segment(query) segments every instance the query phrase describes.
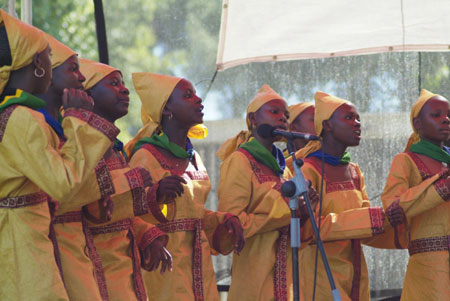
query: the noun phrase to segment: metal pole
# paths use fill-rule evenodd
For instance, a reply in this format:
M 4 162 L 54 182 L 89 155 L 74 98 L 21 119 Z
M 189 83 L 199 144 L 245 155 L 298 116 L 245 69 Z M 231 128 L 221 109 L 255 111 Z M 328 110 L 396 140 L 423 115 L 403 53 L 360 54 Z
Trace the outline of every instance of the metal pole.
M 21 19 L 22 21 L 31 25 L 32 25 L 32 0 L 21 0 Z

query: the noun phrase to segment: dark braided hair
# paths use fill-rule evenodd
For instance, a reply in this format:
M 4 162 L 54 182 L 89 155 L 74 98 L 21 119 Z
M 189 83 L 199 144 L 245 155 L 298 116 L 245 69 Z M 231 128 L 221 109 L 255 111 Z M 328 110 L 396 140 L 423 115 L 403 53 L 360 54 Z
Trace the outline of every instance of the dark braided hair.
M 12 60 L 10 47 L 8 38 L 6 30 L 6 28 L 3 24 L 1 25 L 0 26 L 0 67 L 5 65 L 9 66 L 12 64 Z

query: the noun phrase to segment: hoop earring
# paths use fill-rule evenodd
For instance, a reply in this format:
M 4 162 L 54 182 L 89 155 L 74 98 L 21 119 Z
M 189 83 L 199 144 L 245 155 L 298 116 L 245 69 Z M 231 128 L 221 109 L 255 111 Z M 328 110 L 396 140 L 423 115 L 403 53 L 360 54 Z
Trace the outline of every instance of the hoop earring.
M 41 66 L 40 70 L 43 72 L 40 74 L 37 73 L 38 69 L 37 67 L 34 71 L 34 75 L 39 78 L 41 78 L 45 75 L 45 71 Z

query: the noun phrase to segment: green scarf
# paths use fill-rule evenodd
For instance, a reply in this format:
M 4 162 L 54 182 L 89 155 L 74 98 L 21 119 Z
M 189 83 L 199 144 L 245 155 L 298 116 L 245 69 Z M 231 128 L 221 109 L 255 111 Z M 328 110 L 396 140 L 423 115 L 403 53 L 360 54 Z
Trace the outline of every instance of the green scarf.
M 430 142 L 424 140 L 420 140 L 418 143 L 414 144 L 410 147 L 410 151 L 414 153 L 421 154 L 422 154 L 438 161 L 450 164 L 450 154 L 448 153 L 449 149 L 450 148 L 444 147 L 444 149 L 443 149 L 436 145 Z
M 256 160 L 272 169 L 275 173 L 280 174 L 281 172 L 281 168 L 273 154 L 264 147 L 257 139 L 253 138 L 251 138 L 249 142 L 246 143 L 241 145 L 240 148 L 242 148 L 249 152 Z
M 161 132 L 160 134 L 154 134 L 154 135 L 150 137 L 146 137 L 138 141 L 135 146 L 133 150 L 133 153 L 137 151 L 141 146 L 147 143 L 160 147 L 172 153 L 175 157 L 183 159 L 189 158 L 191 157 L 187 151 L 178 145 L 174 143 L 170 142 L 168 137 L 165 133 Z
M 35 110 L 45 107 L 46 103 L 41 99 L 20 89 L 15 90 L 17 91 L 11 91 L 14 93 L 7 93 L 8 95 L 2 94 L 0 102 L 0 113 L 2 113 L 4 109 L 14 104 L 23 105 Z

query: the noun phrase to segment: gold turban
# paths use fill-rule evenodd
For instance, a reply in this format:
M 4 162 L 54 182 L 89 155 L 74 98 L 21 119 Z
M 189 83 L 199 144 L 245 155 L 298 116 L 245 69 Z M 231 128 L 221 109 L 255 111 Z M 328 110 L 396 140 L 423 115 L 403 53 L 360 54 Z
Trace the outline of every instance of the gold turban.
M 74 55 L 78 55 L 73 50 L 50 35 L 46 33 L 45 35 L 47 39 L 52 50 L 52 55 L 51 59 L 52 65 L 52 69 L 53 69 L 61 65 L 68 59 Z
M 260 89 L 256 95 L 247 108 L 246 122 L 247 124 L 248 130 L 244 130 L 240 132 L 235 136 L 227 140 L 219 149 L 216 154 L 218 158 L 222 161 L 234 152 L 242 144 L 247 142 L 251 136 L 251 126 L 250 121 L 248 117 L 250 113 L 254 113 L 260 109 L 264 104 L 272 100 L 279 99 L 285 102 L 287 102 L 267 84 L 264 84 Z
M 314 123 L 315 129 L 317 136 L 322 134 L 323 127 L 322 125 L 323 121 L 330 119 L 332 115 L 341 105 L 346 103 L 351 104 L 349 101 L 333 96 L 321 91 L 315 92 L 315 104 Z M 305 147 L 296 152 L 296 157 L 302 159 L 306 158 L 309 154 L 314 152 L 320 149 L 321 145 L 320 141 L 310 141 Z
M 159 127 L 162 120 L 162 113 L 165 106 L 177 84 L 182 78 L 146 72 L 132 73 L 133 84 L 142 103 L 141 112 L 141 118 L 143 126 L 136 136 L 124 147 L 127 154 L 131 155 L 136 143 L 143 138 L 152 136 Z M 188 137 L 192 138 L 201 139 L 205 138 L 207 135 L 207 130 L 205 126 L 201 124 L 193 127 L 189 130 Z
M 413 124 L 413 119 L 419 116 L 421 110 L 425 103 L 432 98 L 441 95 L 435 94 L 425 89 L 422 89 L 420 93 L 419 97 L 412 107 L 410 115 L 410 121 L 413 131 L 408 141 L 405 151 L 408 151 L 411 145 L 415 144 L 415 143 L 419 142 L 420 138 L 418 133 Z
M 314 104 L 310 102 L 302 102 L 304 103 L 300 103 L 289 106 L 289 108 L 288 108 L 290 116 L 289 117 L 289 123 L 293 123 L 298 116 L 304 111 L 310 107 L 314 106 Z
M 83 83 L 84 89 L 87 90 L 91 89 L 93 87 L 104 78 L 115 71 L 121 72 L 117 68 L 101 63 L 81 58 L 80 57 L 80 70 L 83 75 L 86 79 Z
M 40 53 L 45 50 L 48 45 L 47 39 L 42 31 L 15 18 L 6 13 L 5 11 L 0 9 L 0 21 L 5 27 L 7 33 L 11 54 L 12 61 L 11 66 L 0 66 L 0 93 L 2 93 L 9 79 L 11 72 L 22 68 L 30 64 L 33 60 L 33 58 L 36 53 Z

